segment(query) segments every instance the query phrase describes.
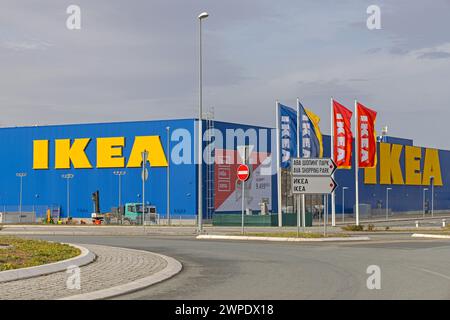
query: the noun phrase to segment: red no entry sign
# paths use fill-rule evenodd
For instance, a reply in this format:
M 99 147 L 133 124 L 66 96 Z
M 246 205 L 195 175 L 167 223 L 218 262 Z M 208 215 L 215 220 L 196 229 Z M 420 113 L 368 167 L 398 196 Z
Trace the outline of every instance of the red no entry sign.
M 249 167 L 246 165 L 241 164 L 238 168 L 237 173 L 238 179 L 241 181 L 246 181 L 249 177 L 250 174 Z

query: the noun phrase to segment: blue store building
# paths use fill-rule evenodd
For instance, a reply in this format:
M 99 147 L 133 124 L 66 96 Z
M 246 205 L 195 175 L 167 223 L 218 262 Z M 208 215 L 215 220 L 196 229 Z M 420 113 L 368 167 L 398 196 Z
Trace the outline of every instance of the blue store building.
M 121 204 L 142 201 L 141 153 L 144 149 L 149 151 L 149 165 L 145 196 L 146 202 L 154 206 L 163 219 L 167 213 L 167 180 L 170 179 L 170 216 L 182 219 L 195 219 L 197 210 L 197 161 L 196 143 L 197 121 L 193 119 L 42 126 L 7 128 L 0 128 L 0 139 L 2 143 L 0 162 L 3 172 L 0 184 L 0 210 L 5 211 L 17 211 L 21 202 L 23 211 L 35 211 L 42 216 L 47 208 L 59 208 L 61 217 L 67 217 L 69 207 L 71 218 L 90 218 L 93 211 L 92 193 L 98 190 L 100 197 L 100 212 L 108 212 L 119 204 L 119 178 L 114 171 L 126 171 L 121 177 Z M 236 166 L 242 162 L 242 145 L 251 145 L 247 160 L 251 164 L 252 180 L 245 186 L 248 191 L 247 207 L 255 212 L 259 212 L 262 201 L 267 204 L 269 212 L 278 213 L 277 203 L 276 168 L 271 156 L 275 145 L 275 130 L 270 128 L 208 120 L 204 120 L 203 207 L 204 218 L 211 218 L 214 213 L 240 212 L 241 185 L 236 182 Z M 430 203 L 430 180 L 434 181 L 434 210 L 450 210 L 450 151 L 416 147 L 411 140 L 394 138 L 385 136 L 378 145 L 378 164 L 376 169 L 360 170 L 360 203 L 375 209 L 384 207 L 388 187 L 390 208 L 396 212 L 413 211 L 422 212 L 423 203 Z M 346 213 L 352 214 L 355 199 L 353 170 L 338 170 L 335 175 L 339 186 L 336 190 L 336 212 L 341 213 L 343 204 Z M 324 136 L 325 157 L 329 157 L 330 137 Z M 283 201 L 283 211 L 289 211 L 289 199 Z M 288 182 L 282 188 L 283 195 L 288 195 Z M 348 187 L 345 191 L 345 204 L 342 203 L 342 187 Z M 64 178 L 65 174 L 73 174 L 69 182 Z

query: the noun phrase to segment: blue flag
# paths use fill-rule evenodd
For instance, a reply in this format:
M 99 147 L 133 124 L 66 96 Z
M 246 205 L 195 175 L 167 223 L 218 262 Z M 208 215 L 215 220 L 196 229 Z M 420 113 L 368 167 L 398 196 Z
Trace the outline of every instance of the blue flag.
M 323 150 L 322 135 L 319 126 L 320 118 L 309 110 L 303 107 L 303 106 L 300 102 L 299 105 L 300 133 L 301 144 L 300 145 L 300 157 L 305 158 L 323 158 Z
M 297 112 L 293 109 L 289 107 L 279 104 L 279 114 L 280 146 L 280 150 L 281 158 L 280 160 L 281 168 L 289 168 L 293 157 L 297 157 Z

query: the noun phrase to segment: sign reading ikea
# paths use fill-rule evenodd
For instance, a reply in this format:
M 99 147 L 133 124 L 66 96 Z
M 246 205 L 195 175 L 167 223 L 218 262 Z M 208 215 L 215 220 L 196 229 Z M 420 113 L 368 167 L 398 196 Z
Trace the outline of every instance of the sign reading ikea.
M 125 145 L 125 137 L 116 137 L 96 138 L 96 168 L 121 168 L 125 167 L 132 168 L 140 167 L 142 163 L 142 158 L 141 153 L 145 150 L 149 150 L 148 161 L 152 167 L 167 167 L 168 163 L 159 136 L 136 136 L 133 143 L 132 148 L 127 160 L 123 153 Z M 92 138 L 79 138 L 75 139 L 56 139 L 54 142 L 54 169 L 70 169 L 71 165 L 76 169 L 86 169 L 93 168 L 92 162 L 88 157 L 86 153 L 86 149 Z M 49 169 L 49 140 L 33 140 L 33 169 Z
M 439 150 L 435 149 L 422 148 L 414 146 L 407 146 L 395 144 L 383 143 L 379 143 L 379 184 L 383 184 L 388 185 L 392 184 L 397 185 L 430 185 L 430 179 L 434 176 L 434 185 L 439 186 L 443 186 L 442 178 L 439 155 Z M 377 184 L 377 168 L 365 168 L 364 184 Z M 402 154 L 404 160 L 403 167 L 401 163 Z

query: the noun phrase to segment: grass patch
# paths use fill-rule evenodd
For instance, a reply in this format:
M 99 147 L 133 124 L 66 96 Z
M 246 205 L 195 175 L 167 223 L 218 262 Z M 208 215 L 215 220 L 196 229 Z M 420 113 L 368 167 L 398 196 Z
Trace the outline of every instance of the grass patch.
M 74 257 L 80 254 L 80 250 L 66 244 L 55 243 L 39 240 L 22 239 L 22 238 L 4 236 L 0 236 L 0 271 L 36 266 L 56 262 Z
M 277 237 L 296 238 L 297 234 L 296 230 L 291 232 L 274 232 L 252 233 L 246 233 L 246 236 L 269 237 Z M 325 236 L 321 233 L 304 232 L 300 232 L 299 234 L 299 238 L 324 238 Z M 350 235 L 338 233 L 336 234 L 327 234 L 326 238 L 333 237 L 347 237 Z

